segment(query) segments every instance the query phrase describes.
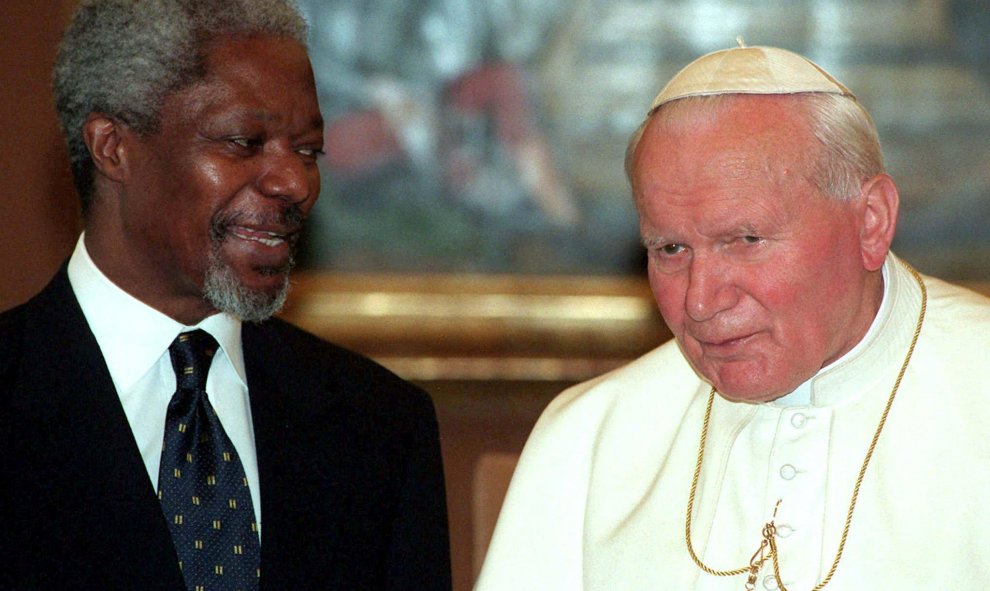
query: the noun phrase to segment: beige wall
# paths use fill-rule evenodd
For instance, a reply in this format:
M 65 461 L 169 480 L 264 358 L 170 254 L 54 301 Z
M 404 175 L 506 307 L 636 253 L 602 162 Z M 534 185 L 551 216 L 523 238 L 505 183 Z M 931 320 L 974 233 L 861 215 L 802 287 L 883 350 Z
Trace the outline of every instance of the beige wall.
M 43 286 L 71 250 L 78 227 L 76 201 L 52 104 L 50 88 L 50 70 L 59 37 L 75 0 L 4 0 L 3 17 L 0 22 L 0 168 L 2 195 L 0 199 L 0 294 L 0 311 L 25 300 Z

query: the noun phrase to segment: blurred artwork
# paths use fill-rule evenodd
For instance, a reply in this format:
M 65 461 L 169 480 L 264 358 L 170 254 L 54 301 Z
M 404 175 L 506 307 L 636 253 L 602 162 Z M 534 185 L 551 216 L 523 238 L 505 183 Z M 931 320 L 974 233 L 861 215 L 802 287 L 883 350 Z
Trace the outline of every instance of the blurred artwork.
M 625 144 L 657 90 L 682 66 L 702 53 L 734 45 L 738 35 L 751 45 L 776 45 L 803 53 L 832 72 L 855 91 L 876 119 L 890 172 L 901 189 L 901 216 L 895 250 L 926 272 L 958 279 L 990 279 L 990 43 L 990 10 L 984 0 L 496 0 L 302 0 L 301 6 L 312 26 L 310 46 L 326 124 L 323 195 L 315 207 L 303 263 L 307 268 L 338 271 L 413 273 L 631 274 L 643 272 L 636 217 L 622 169 Z
M 311 50 L 326 122 L 325 190 L 316 210 L 307 258 L 312 266 L 346 270 L 528 272 L 585 271 L 590 263 L 603 273 L 614 260 L 593 261 L 581 253 L 583 228 L 589 221 L 552 148 L 551 127 L 531 71 L 571 10 L 567 0 L 508 0 L 480 3 L 467 0 L 418 1 L 374 0 L 312 1 L 303 7 L 312 24 Z M 625 223 L 631 219 L 631 205 L 619 203 Z

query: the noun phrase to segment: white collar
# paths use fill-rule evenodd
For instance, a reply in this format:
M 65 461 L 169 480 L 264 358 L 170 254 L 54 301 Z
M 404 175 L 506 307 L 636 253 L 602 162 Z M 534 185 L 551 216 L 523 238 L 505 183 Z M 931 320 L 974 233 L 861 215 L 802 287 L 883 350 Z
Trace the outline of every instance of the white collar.
M 882 276 L 883 290 L 881 303 L 875 316 L 866 334 L 853 348 L 838 359 L 819 370 L 814 376 L 803 383 L 790 393 L 772 401 L 773 406 L 784 407 L 807 406 L 812 405 L 812 384 L 815 379 L 827 372 L 833 367 L 839 366 L 860 355 L 865 348 L 875 339 L 882 323 L 881 319 L 888 317 L 891 304 L 890 289 L 890 283 L 888 265 L 893 264 L 889 256 L 881 268 Z
M 127 293 L 104 275 L 92 260 L 86 248 L 84 232 L 80 237 L 68 265 L 68 276 L 77 300 L 98 343 L 118 393 L 130 389 L 162 356 L 179 333 L 197 328 L 203 329 L 214 337 L 227 357 L 243 385 L 247 385 L 241 342 L 241 321 L 225 313 L 213 314 L 194 326 L 185 326 Z
M 913 336 L 921 306 L 922 292 L 914 277 L 893 253 L 889 253 L 883 267 L 885 290 L 883 302 L 866 336 L 852 350 L 820 371 L 798 389 L 807 388 L 810 394 L 804 402 L 787 400 L 791 395 L 783 397 L 784 405 L 769 403 L 778 406 L 812 405 L 818 407 L 833 405 L 853 400 L 882 381 L 893 383 Z

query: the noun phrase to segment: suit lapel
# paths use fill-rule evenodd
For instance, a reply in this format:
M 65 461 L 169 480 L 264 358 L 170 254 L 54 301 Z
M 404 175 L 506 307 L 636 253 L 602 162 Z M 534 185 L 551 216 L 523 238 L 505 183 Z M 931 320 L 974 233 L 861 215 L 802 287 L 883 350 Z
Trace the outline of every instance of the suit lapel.
M 284 509 L 284 504 L 293 502 L 291 491 L 285 490 L 284 482 L 287 476 L 286 464 L 292 461 L 292 454 L 286 452 L 285 446 L 291 446 L 293 437 L 284 406 L 287 398 L 277 379 L 277 372 L 266 369 L 271 365 L 281 366 L 281 345 L 273 334 L 262 326 L 243 324 L 242 338 L 258 464 L 260 485 L 262 532 L 261 559 L 262 589 L 279 589 L 286 569 L 292 555 L 286 551 L 286 543 L 293 546 L 293 525 L 288 517 L 292 513 Z
M 350 469 L 341 469 L 340 459 L 347 461 L 346 438 L 350 432 L 337 426 L 334 418 L 341 407 L 341 397 L 332 385 L 318 383 L 302 369 L 290 346 L 273 321 L 259 325 L 244 325 L 243 341 L 261 484 L 262 521 L 262 590 L 301 589 L 346 589 L 338 582 L 358 559 L 354 555 L 363 553 L 359 546 L 350 546 L 345 542 L 356 538 L 342 531 L 360 527 L 349 510 L 354 493 L 348 486 L 357 480 Z
M 101 563 L 110 588 L 175 589 L 184 587 L 167 526 L 99 347 L 73 294 L 64 267 L 39 298 L 26 325 L 32 328 L 24 337 L 24 353 L 29 358 L 46 359 L 47 363 L 30 363 L 24 381 L 26 394 L 20 401 L 49 441 L 39 453 L 38 461 L 53 474 L 43 493 L 61 515 L 68 543 L 78 535 L 77 549 L 96 571 Z

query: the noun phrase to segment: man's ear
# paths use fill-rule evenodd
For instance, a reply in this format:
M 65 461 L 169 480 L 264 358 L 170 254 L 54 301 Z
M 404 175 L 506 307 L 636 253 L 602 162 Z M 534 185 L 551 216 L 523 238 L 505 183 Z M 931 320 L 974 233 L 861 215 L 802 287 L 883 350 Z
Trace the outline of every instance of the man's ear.
M 899 193 L 893 180 L 888 174 L 879 174 L 865 181 L 861 188 L 861 198 L 865 200 L 862 211 L 861 242 L 861 251 L 865 268 L 871 271 L 879 269 L 883 264 L 894 236 L 899 206 Z
M 83 125 L 83 139 L 91 155 L 95 167 L 99 174 L 111 180 L 119 183 L 127 179 L 129 162 L 127 140 L 133 133 L 127 126 L 118 120 L 105 114 L 93 112 L 89 115 Z

